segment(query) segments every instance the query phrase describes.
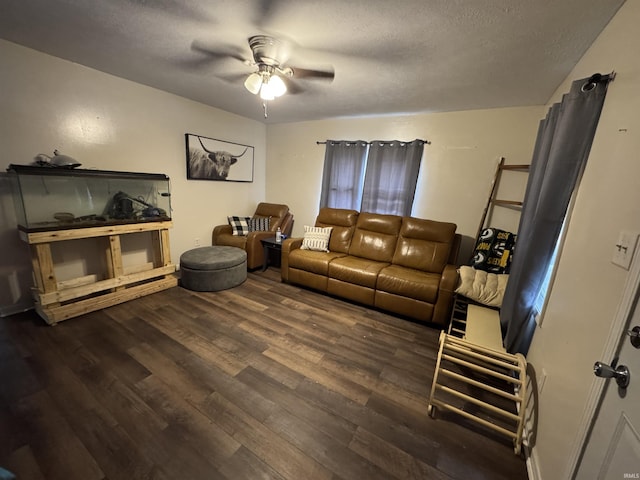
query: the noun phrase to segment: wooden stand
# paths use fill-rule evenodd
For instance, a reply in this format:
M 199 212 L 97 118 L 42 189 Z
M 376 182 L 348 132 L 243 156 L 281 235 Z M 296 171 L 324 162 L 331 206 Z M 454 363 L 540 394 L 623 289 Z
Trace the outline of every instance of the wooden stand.
M 103 226 L 29 233 L 21 231 L 21 236 L 30 246 L 35 286 L 33 290 L 36 310 L 49 325 L 80 315 L 173 287 L 177 285 L 176 266 L 171 264 L 168 229 L 172 227 L 172 221 L 155 222 L 109 226 Z M 99 279 L 95 274 L 60 282 L 56 278 L 51 247 L 51 243 L 95 237 L 100 244 L 100 250 L 104 252 L 106 263 L 105 279 Z M 124 268 L 122 260 L 121 235 L 151 231 L 152 237 L 153 263 Z

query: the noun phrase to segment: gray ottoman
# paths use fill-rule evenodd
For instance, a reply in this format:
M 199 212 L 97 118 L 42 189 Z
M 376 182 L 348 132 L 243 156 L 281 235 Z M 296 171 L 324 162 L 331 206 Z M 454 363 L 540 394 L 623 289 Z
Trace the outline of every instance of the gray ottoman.
M 195 291 L 219 291 L 234 287 L 243 283 L 247 279 L 246 253 L 243 249 L 229 246 L 210 246 L 196 248 L 183 253 L 180 258 L 181 284 L 184 288 Z

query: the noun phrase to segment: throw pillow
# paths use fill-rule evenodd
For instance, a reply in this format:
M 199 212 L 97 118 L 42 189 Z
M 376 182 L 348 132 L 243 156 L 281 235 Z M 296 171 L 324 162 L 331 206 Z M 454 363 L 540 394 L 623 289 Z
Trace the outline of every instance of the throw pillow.
M 301 249 L 319 251 L 329 252 L 328 246 L 331 232 L 333 227 L 311 227 L 304 225 L 304 235 Z
M 270 231 L 270 223 L 271 217 L 267 216 L 255 216 L 250 219 L 249 226 L 249 231 L 253 232 L 254 231 Z
M 460 283 L 455 292 L 484 305 L 501 308 L 502 303 L 509 275 L 507 274 L 494 274 L 481 270 L 477 270 L 469 266 L 461 266 L 459 269 L 460 279 Z
M 497 274 L 509 274 L 511 263 L 515 246 L 517 235 L 506 231 L 495 228 L 485 228 L 481 233 L 475 248 L 472 260 L 470 265 L 477 270 L 481 270 Z
M 233 234 L 235 236 L 246 236 L 249 232 L 249 222 L 252 217 L 230 216 L 229 215 L 228 220 L 229 225 L 231 225 Z

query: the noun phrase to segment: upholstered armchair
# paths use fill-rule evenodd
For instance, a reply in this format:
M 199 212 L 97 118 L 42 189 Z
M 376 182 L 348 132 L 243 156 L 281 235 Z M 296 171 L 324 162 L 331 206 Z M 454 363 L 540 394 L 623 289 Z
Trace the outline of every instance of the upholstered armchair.
M 257 205 L 255 212 L 252 217 L 239 217 L 244 218 L 262 219 L 269 218 L 268 226 L 268 230 L 250 231 L 245 234 L 235 234 L 231 224 L 215 226 L 212 233 L 212 245 L 219 245 L 232 246 L 244 249 L 247 254 L 247 269 L 252 270 L 262 266 L 264 259 L 263 247 L 260 240 L 266 238 L 275 237 L 278 227 L 284 235 L 290 236 L 293 226 L 293 216 L 289 211 L 289 206 L 282 204 L 275 204 L 262 202 Z

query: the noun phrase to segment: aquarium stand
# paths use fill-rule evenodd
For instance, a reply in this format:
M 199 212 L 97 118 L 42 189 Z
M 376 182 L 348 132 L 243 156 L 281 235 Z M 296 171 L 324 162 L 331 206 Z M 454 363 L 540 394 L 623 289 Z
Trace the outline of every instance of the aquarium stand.
M 177 286 L 176 266 L 171 263 L 168 229 L 172 227 L 172 221 L 156 221 L 152 222 L 30 232 L 21 229 L 20 236 L 30 247 L 35 283 L 33 290 L 36 311 L 48 324 L 53 325 L 64 320 Z M 51 248 L 56 242 L 68 242 L 79 239 L 94 239 L 97 253 L 104 256 L 105 271 L 103 275 L 92 274 L 69 280 L 57 281 L 55 271 L 54 259 Z M 152 261 L 137 265 L 123 266 L 121 240 L 125 235 L 149 232 L 151 240 L 151 249 Z

